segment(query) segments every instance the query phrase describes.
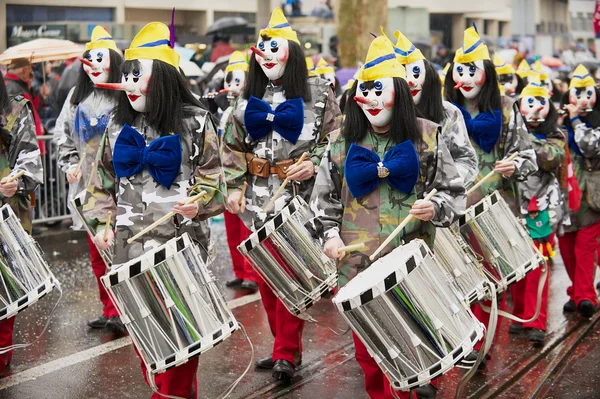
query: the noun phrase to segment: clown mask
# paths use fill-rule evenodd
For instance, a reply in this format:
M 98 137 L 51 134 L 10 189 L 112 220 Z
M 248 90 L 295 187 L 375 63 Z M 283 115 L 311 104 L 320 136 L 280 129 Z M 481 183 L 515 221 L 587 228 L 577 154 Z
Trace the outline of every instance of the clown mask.
M 84 71 L 94 84 L 101 83 L 105 83 L 108 81 L 110 72 L 110 54 L 109 49 L 105 48 L 90 49 L 84 58 L 92 64 L 92 66 L 90 66 L 83 64 Z
M 518 84 L 518 79 L 516 74 L 504 74 L 498 75 L 498 79 L 500 84 L 504 87 L 506 96 L 507 95 L 515 95 Z
M 526 122 L 530 125 L 534 127 L 538 125 L 546 119 L 550 109 L 550 103 L 549 99 L 544 97 L 540 97 L 526 96 L 521 99 L 520 106 L 520 111 Z
M 231 73 L 231 79 L 228 83 L 225 79 L 224 88 L 226 89 L 233 95 L 237 97 L 243 89 L 245 84 L 246 78 L 246 73 L 242 70 L 232 70 Z
M 256 59 L 266 76 L 272 81 L 280 79 L 284 74 L 289 55 L 289 44 L 288 40 L 281 38 L 275 38 L 264 41 L 261 37 L 257 44 L 257 48 L 265 55 L 264 59 L 262 56 L 256 55 Z
M 406 65 L 406 79 L 410 89 L 414 103 L 418 105 L 420 101 L 424 84 L 425 78 L 425 67 L 424 60 L 417 60 L 416 62 L 410 63 Z
M 383 78 L 370 82 L 357 81 L 356 100 L 371 124 L 376 127 L 384 127 L 390 124 L 392 119 L 392 112 L 395 94 L 394 87 L 393 78 Z
M 553 94 L 553 87 L 552 82 L 550 79 L 546 79 L 542 81 L 543 86 L 545 87 L 551 97 Z
M 461 92 L 466 99 L 471 100 L 477 98 L 486 80 L 486 74 L 485 74 L 483 61 L 476 61 L 473 63 L 464 64 L 456 63 L 454 64 L 453 73 L 453 79 Z
M 335 76 L 336 77 L 335 73 L 325 73 L 323 76 L 323 78 L 327 80 L 331 86 L 335 88 L 336 82 Z
M 594 107 L 597 100 L 596 95 L 596 91 L 594 86 L 588 86 L 584 88 L 574 88 L 570 89 L 569 94 L 569 100 L 570 104 L 575 105 L 579 108 L 579 114 L 585 114 L 592 111 Z
M 122 84 L 126 85 L 126 91 L 130 104 L 135 111 L 142 113 L 146 111 L 147 96 L 150 78 L 152 72 L 153 60 L 143 59 L 139 59 L 139 68 L 132 68 L 130 72 L 123 73 Z

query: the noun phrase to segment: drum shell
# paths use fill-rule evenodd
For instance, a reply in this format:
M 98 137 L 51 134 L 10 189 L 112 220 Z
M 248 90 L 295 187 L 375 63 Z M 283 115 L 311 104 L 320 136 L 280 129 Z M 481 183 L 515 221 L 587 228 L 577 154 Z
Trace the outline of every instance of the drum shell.
M 76 196 L 71 202 L 72 208 L 77 214 L 72 216 L 80 218 L 85 229 L 90 236 L 94 237 L 96 233 L 87 223 L 83 213 L 83 209 L 87 193 L 85 190 Z M 97 248 L 107 268 L 111 268 L 114 251 L 114 245 L 105 250 Z

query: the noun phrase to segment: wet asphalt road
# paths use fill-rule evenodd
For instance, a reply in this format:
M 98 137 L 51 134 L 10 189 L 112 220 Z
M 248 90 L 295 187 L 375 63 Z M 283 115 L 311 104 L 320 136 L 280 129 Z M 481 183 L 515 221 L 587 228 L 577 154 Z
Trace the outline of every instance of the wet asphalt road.
M 97 295 L 97 286 L 89 265 L 86 240 L 83 234 L 52 229 L 37 238 L 64 292 L 47 332 L 32 346 L 15 352 L 11 366 L 5 370 L 0 381 L 0 399 L 44 398 L 51 399 L 108 398 L 149 398 L 151 391 L 145 383 L 139 368 L 139 361 L 126 337 L 119 337 L 107 332 L 89 329 L 84 322 L 99 315 L 101 307 Z M 559 259 L 551 269 L 548 334 L 546 346 L 541 349 L 533 349 L 525 337 L 508 335 L 508 321 L 501 322 L 501 332 L 487 369 L 476 375 L 468 387 L 465 397 L 474 398 L 494 397 L 505 398 L 600 398 L 600 380 L 598 370 L 600 325 L 595 318 L 585 322 L 574 316 L 565 317 L 562 312 L 568 278 Z M 304 353 L 303 362 L 291 387 L 281 388 L 272 383 L 270 373 L 250 370 L 230 398 L 368 398 L 363 389 L 362 371 L 355 361 L 350 334 L 338 336 L 322 325 L 307 324 L 304 334 Z M 238 332 L 218 346 L 201 356 L 198 376 L 199 398 L 217 398 L 244 371 L 251 359 L 251 349 L 243 334 Z M 269 353 L 273 342 L 258 295 L 246 296 L 247 291 L 225 289 L 226 299 L 234 307 L 233 314 L 246 328 L 257 358 Z M 54 292 L 18 316 L 15 334 L 16 342 L 29 342 L 38 336 L 59 295 Z M 222 223 L 213 224 L 213 233 L 217 246 L 218 258 L 212 268 L 218 279 L 223 282 L 232 277 L 231 264 Z M 311 313 L 316 319 L 344 327 L 342 319 L 329 301 L 320 301 Z M 458 379 L 465 371 L 455 369 L 442 378 L 442 386 L 436 397 L 442 399 L 453 398 Z

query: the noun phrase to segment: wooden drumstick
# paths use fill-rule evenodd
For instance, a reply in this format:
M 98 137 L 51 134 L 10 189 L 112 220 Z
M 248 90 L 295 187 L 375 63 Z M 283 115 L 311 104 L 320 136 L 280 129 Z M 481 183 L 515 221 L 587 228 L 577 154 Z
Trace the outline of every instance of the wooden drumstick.
M 473 192 L 492 176 L 496 173 L 498 173 L 494 170 L 493 170 L 485 176 L 478 182 L 467 191 L 467 196 L 471 194 Z M 503 161 L 511 161 L 515 159 L 515 158 L 519 156 L 519 152 L 516 152 L 509 157 L 502 160 Z
M 112 211 L 109 211 L 107 217 L 107 219 L 104 231 L 103 240 L 106 242 L 108 238 L 108 234 L 110 227 L 111 219 L 112 215 Z
M 275 201 L 289 182 L 289 178 L 286 177 L 286 178 L 275 193 L 273 197 L 264 209 L 265 212 L 268 212 L 272 206 L 273 206 Z M 300 158 L 293 166 L 299 166 L 308 157 L 308 153 L 304 152 Z
M 9 177 L 4 180 L 3 179 L 3 183 L 7 183 L 12 182 L 21 177 L 25 174 L 25 170 L 21 170 L 14 175 Z
M 241 206 L 243 202 L 244 196 L 245 198 L 245 193 L 248 185 L 247 181 L 245 181 L 241 189 L 241 194 L 240 198 L 238 202 L 238 205 Z
M 86 157 L 86 153 L 84 153 L 77 166 L 75 170 L 74 175 L 77 176 L 79 172 Z
M 351 252 L 364 250 L 368 249 L 368 248 L 365 243 L 356 243 L 358 244 L 354 244 L 345 246 L 338 248 L 338 252 Z
M 387 238 L 377 249 L 369 258 L 372 262 L 378 254 L 406 227 L 406 225 L 414 219 L 414 215 L 410 214 L 402 221 L 402 223 L 395 228 L 395 229 Z M 437 193 L 437 189 L 432 189 L 423 200 L 428 201 Z
M 172 211 L 171 211 L 134 236 L 128 239 L 126 243 L 130 244 L 153 229 L 169 220 L 171 218 L 177 213 Z M 193 204 L 199 201 L 203 196 L 207 194 L 205 191 L 201 191 L 200 193 L 194 196 L 189 198 L 185 201 L 185 205 Z

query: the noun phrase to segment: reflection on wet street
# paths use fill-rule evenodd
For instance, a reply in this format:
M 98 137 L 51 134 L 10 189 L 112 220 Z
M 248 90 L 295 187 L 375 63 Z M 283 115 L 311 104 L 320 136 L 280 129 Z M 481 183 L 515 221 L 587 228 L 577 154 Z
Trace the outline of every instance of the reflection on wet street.
M 144 382 L 139 367 L 139 361 L 133 350 L 128 337 L 116 336 L 102 330 L 90 330 L 85 323 L 101 313 L 96 284 L 89 262 L 85 235 L 62 230 L 51 230 L 38 238 L 53 271 L 62 284 L 64 295 L 45 334 L 32 346 L 15 352 L 11 366 L 5 370 L 0 381 L 0 399 L 40 398 L 52 399 L 107 398 L 149 398 L 151 391 Z M 567 297 L 565 291 L 569 281 L 558 256 L 551 269 L 548 332 L 545 348 L 534 349 L 525 336 L 508 336 L 508 321 L 502 320 L 500 335 L 486 369 L 476 375 L 466 390 L 466 398 L 498 397 L 503 398 L 595 398 L 600 390 L 600 381 L 597 377 L 600 352 L 598 314 L 590 322 L 562 314 L 562 306 Z M 366 398 L 363 388 L 362 372 L 355 360 L 350 334 L 339 336 L 323 325 L 309 323 L 305 329 L 303 362 L 291 386 L 286 388 L 273 384 L 270 372 L 251 370 L 230 397 L 235 398 Z M 211 268 L 219 280 L 235 316 L 245 327 L 254 346 L 255 358 L 266 356 L 272 347 L 272 340 L 265 314 L 257 294 L 248 295 L 248 291 L 224 288 L 224 281 L 232 278 L 231 263 L 222 223 L 212 226 L 219 256 Z M 199 398 L 217 398 L 244 371 L 251 359 L 251 348 L 240 332 L 200 357 L 198 380 Z M 59 296 L 54 292 L 17 316 L 15 342 L 24 343 L 36 339 Z M 329 300 L 321 300 L 311 312 L 314 318 L 344 329 L 345 325 Z M 443 377 L 437 398 L 454 398 L 455 387 L 465 370 L 455 369 Z

